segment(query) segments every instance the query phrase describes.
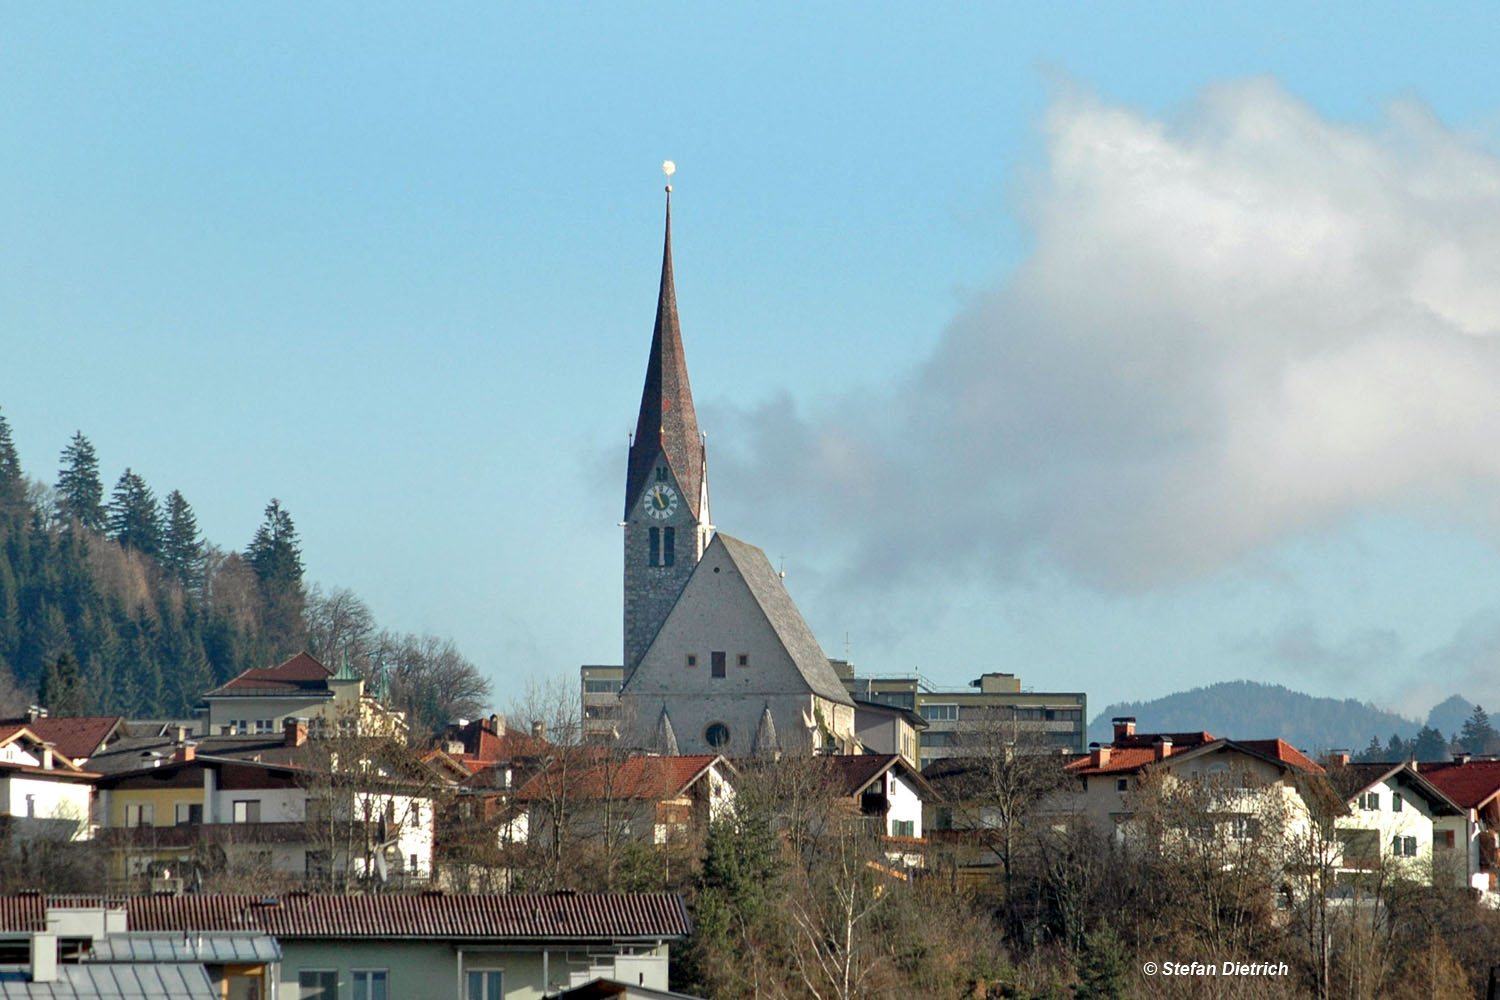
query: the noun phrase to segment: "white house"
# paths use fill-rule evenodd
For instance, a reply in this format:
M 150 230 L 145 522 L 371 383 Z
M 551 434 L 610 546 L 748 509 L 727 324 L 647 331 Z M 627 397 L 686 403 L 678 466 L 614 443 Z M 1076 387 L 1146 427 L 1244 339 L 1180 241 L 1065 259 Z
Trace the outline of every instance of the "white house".
M 23 724 L 0 727 L 0 815 L 18 831 L 29 828 L 36 833 L 51 825 L 72 839 L 84 839 L 90 835 L 89 819 L 94 780 L 100 776 L 84 770 Z
M 1339 871 L 1351 874 L 1377 870 L 1400 871 L 1409 876 L 1464 885 L 1467 881 L 1467 868 L 1461 848 L 1466 842 L 1466 811 L 1408 763 L 1350 764 L 1341 757 L 1329 771 L 1329 779 L 1345 801 L 1349 814 L 1334 819 L 1339 843 Z

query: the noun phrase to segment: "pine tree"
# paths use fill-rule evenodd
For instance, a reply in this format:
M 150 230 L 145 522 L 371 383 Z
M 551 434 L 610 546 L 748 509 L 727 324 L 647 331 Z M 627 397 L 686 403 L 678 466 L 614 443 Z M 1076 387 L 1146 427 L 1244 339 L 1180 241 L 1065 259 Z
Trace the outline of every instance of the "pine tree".
M 246 553 L 246 559 L 264 585 L 300 585 L 303 571 L 295 527 L 289 514 L 280 504 L 278 499 L 273 498 L 265 510 L 265 520 L 258 529 Z
M 193 590 L 201 583 L 203 576 L 203 545 L 192 509 L 179 490 L 173 490 L 164 501 L 162 519 L 165 525 L 160 554 L 160 561 L 164 569 L 186 589 Z
M 1457 740 L 1465 750 L 1473 755 L 1491 752 L 1492 744 L 1500 741 L 1500 736 L 1493 727 L 1482 706 L 1476 705 L 1472 714 L 1464 723 Z
M 162 532 L 157 504 L 154 496 L 142 477 L 127 468 L 115 486 L 108 509 L 108 535 L 127 549 L 133 549 L 147 555 L 153 555 L 159 550 Z
M 1419 761 L 1428 762 L 1445 760 L 1447 756 L 1447 741 L 1442 735 L 1440 731 L 1430 726 L 1424 726 L 1419 732 L 1411 748 L 1411 754 Z
M 1079 964 L 1080 984 L 1074 989 L 1077 1000 L 1123 1000 L 1129 987 L 1130 973 L 1124 946 L 1112 928 L 1106 923 L 1097 931 L 1088 935 L 1084 952 Z
M 38 694 L 40 704 L 46 707 L 52 716 L 67 717 L 84 714 L 86 707 L 86 691 L 83 685 L 78 663 L 70 652 L 64 652 L 48 663 L 43 673 Z
M 58 513 L 62 518 L 75 520 L 90 531 L 102 532 L 105 524 L 102 484 L 99 477 L 99 467 L 96 453 L 90 441 L 79 430 L 61 455 L 62 465 L 57 485 L 58 497 L 57 501 Z
M 306 645 L 307 631 L 304 619 L 305 595 L 302 585 L 303 568 L 294 524 L 290 516 L 277 499 L 273 499 L 265 510 L 265 518 L 245 554 L 246 561 L 256 575 L 266 607 L 262 639 L 268 644 L 272 657 L 280 658 L 294 654 Z
M 26 499 L 26 485 L 9 425 L 0 411 L 0 515 L 21 513 L 25 509 Z

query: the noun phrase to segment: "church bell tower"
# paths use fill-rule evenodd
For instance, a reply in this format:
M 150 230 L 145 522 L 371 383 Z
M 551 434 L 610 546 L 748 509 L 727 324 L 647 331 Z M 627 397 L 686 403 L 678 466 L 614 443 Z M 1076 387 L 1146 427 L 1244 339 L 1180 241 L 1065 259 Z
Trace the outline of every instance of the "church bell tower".
M 629 449 L 624 518 L 624 671 L 627 684 L 678 598 L 713 534 L 709 511 L 705 443 L 698 429 L 685 361 L 673 280 L 671 236 L 671 188 L 668 184 L 663 260 L 654 331 L 636 427 Z

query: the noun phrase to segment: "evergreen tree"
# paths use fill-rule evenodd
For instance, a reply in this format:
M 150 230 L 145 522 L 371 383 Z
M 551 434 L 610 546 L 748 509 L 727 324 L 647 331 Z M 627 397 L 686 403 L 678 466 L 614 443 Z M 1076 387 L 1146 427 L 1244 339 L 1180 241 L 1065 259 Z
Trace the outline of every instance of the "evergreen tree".
M 1376 763 L 1382 761 L 1384 752 L 1378 737 L 1372 736 L 1370 742 L 1365 749 L 1355 756 L 1354 761 L 1358 763 Z
M 154 496 L 142 477 L 127 468 L 115 486 L 108 509 L 108 535 L 127 549 L 133 549 L 147 555 L 154 555 L 160 547 L 162 531 L 157 504 Z
M 0 414 L 0 516 L 8 513 L 19 514 L 24 510 L 26 502 L 26 485 L 9 425 L 1 411 Z
M 1397 734 L 1393 733 L 1385 747 L 1383 761 L 1394 763 L 1407 759 L 1412 748 L 1412 744 L 1402 740 Z
M 257 531 L 246 553 L 246 559 L 262 583 L 267 586 L 286 585 L 300 586 L 303 570 L 295 527 L 289 514 L 280 504 L 278 499 L 273 498 L 265 510 L 265 519 Z
M 48 709 L 51 715 L 62 717 L 82 715 L 86 710 L 86 694 L 78 664 L 71 653 L 65 652 L 48 663 L 42 677 L 38 695 L 39 703 Z
M 1411 754 L 1419 761 L 1427 762 L 1447 760 L 1447 741 L 1439 731 L 1429 726 L 1424 726 L 1419 732 L 1411 748 Z
M 245 559 L 257 577 L 266 608 L 262 637 L 272 658 L 280 658 L 294 654 L 306 645 L 307 631 L 304 619 L 305 595 L 302 585 L 302 565 L 295 527 L 290 516 L 277 499 L 273 499 L 265 510 L 265 518 L 245 554 Z
M 1075 997 L 1079 1000 L 1123 1000 L 1129 988 L 1130 970 L 1123 944 L 1111 926 L 1105 923 L 1098 931 L 1088 935 L 1084 952 L 1078 967 L 1080 982 L 1075 988 Z
M 102 532 L 105 524 L 102 484 L 99 477 L 99 466 L 95 450 L 90 441 L 79 430 L 62 453 L 62 467 L 57 485 L 58 496 L 57 505 L 60 517 L 75 520 L 84 527 L 95 532 Z
M 204 552 L 194 513 L 180 491 L 173 490 L 163 504 L 163 519 L 165 527 L 159 560 L 165 570 L 185 588 L 193 591 L 202 581 Z
M 1458 742 L 1464 750 L 1472 754 L 1493 753 L 1495 744 L 1500 743 L 1500 736 L 1492 726 L 1482 706 L 1476 705 L 1473 712 L 1463 725 L 1458 738 Z

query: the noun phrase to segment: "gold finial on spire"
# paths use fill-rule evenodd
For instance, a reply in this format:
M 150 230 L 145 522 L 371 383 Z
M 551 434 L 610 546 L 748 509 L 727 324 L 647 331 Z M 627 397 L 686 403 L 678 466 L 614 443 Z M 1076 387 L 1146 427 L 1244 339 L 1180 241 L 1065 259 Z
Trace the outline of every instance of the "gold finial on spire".
M 668 177 L 669 181 L 665 188 L 666 192 L 670 194 L 672 190 L 670 179 L 675 172 L 676 168 L 675 162 L 671 160 L 664 160 L 662 166 L 663 173 Z

